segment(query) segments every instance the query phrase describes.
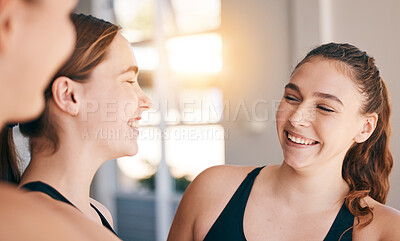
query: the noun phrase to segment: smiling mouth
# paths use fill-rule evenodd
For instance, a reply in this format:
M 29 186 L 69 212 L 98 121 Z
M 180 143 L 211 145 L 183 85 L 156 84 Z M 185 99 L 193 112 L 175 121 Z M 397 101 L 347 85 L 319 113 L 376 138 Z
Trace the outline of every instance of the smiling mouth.
M 130 128 L 138 129 L 138 124 L 139 126 L 138 122 L 141 118 L 140 117 L 138 118 L 130 119 L 127 124 L 128 124 L 128 126 L 132 127 Z
M 297 144 L 304 145 L 309 145 L 309 146 L 318 144 L 319 142 L 314 140 L 302 137 L 299 137 L 295 136 L 287 131 L 285 131 L 286 138 L 290 141 Z

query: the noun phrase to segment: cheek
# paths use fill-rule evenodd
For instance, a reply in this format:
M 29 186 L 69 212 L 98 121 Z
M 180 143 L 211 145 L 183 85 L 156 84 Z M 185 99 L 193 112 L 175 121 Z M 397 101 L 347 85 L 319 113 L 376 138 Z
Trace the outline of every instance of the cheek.
M 42 24 L 38 30 L 44 35 L 39 35 L 42 45 L 46 46 L 46 55 L 41 54 L 44 57 L 48 57 L 47 61 L 49 68 L 54 68 L 52 71 L 54 72 L 68 59 L 72 52 L 75 46 L 75 42 L 76 34 L 75 29 L 69 17 L 57 15 L 57 12 L 49 12 L 52 14 L 46 13 L 48 18 L 42 20 Z M 43 26 L 46 26 L 45 30 Z
M 325 142 L 336 143 L 335 145 L 347 145 L 353 139 L 355 130 L 355 120 L 342 118 L 337 118 L 326 116 L 320 116 L 315 123 L 316 127 L 319 131 L 318 130 L 318 134 Z
M 75 41 L 76 35 L 75 30 L 72 24 L 69 20 L 65 19 L 58 19 L 58 23 L 53 23 L 53 29 L 51 39 L 53 39 L 53 43 L 49 43 L 49 46 L 53 46 L 53 57 L 58 60 L 62 62 L 67 60 L 72 53 L 75 46 Z
M 75 42 L 75 34 L 70 23 L 66 24 L 66 19 L 61 25 L 46 21 L 46 19 L 36 19 L 32 26 L 26 33 L 30 38 L 31 46 L 29 50 L 23 52 L 25 64 L 21 63 L 25 66 L 25 71 L 29 76 L 30 81 L 36 82 L 32 90 L 37 90 L 41 92 L 48 84 L 51 78 L 67 59 L 72 52 Z
M 98 96 L 88 94 L 90 95 L 86 95 L 84 100 L 82 100 L 81 109 L 81 121 L 85 123 L 90 127 L 97 127 L 101 128 L 103 126 L 108 126 L 118 120 L 118 115 L 117 117 L 118 110 L 117 105 L 115 100 L 111 100 L 106 98 L 102 98 Z
M 293 108 L 287 103 L 283 101 L 282 100 L 276 112 L 276 121 L 278 126 L 279 124 L 280 123 L 285 123 L 289 118 L 293 111 Z
M 135 98 L 123 98 L 118 101 L 118 113 L 120 117 L 124 119 L 128 119 L 134 117 L 135 113 L 139 112 L 138 111 L 138 100 Z

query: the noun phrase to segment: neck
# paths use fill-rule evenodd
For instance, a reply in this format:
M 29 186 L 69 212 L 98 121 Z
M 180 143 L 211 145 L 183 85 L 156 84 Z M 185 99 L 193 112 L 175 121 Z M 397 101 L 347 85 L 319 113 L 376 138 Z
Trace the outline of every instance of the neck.
M 41 181 L 53 187 L 57 190 L 79 209 L 83 212 L 86 210 L 91 210 L 90 205 L 90 185 L 97 170 L 104 161 L 101 156 L 97 155 L 90 146 L 90 144 L 84 144 L 84 142 L 69 141 L 64 136 L 59 138 L 60 142 L 58 151 L 53 154 L 49 154 L 49 152 L 33 152 L 30 163 L 21 180 L 21 185 L 34 181 Z
M 309 210 L 326 210 L 332 207 L 336 207 L 342 205 L 344 198 L 349 191 L 348 184 L 342 179 L 342 165 L 338 165 L 333 161 L 312 170 L 311 168 L 304 168 L 304 170 L 297 170 L 285 163 L 278 167 L 274 177 L 273 194 L 284 203 L 302 212 Z

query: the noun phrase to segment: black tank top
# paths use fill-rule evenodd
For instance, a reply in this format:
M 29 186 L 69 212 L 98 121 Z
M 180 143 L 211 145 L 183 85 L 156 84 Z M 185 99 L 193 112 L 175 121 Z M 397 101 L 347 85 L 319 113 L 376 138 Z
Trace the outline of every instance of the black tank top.
M 56 200 L 58 200 L 71 205 L 76 208 L 73 204 L 60 193 L 55 189 L 49 185 L 39 181 L 35 181 L 37 182 L 31 182 L 23 185 L 22 188 L 26 189 L 29 191 L 36 191 L 44 193 Z M 116 235 L 118 235 L 116 233 L 108 222 L 107 220 L 97 208 L 91 203 L 91 207 L 96 211 L 99 216 L 101 220 L 103 225 Z
M 259 167 L 250 172 L 241 184 L 215 222 L 205 237 L 204 241 L 219 241 L 223 240 L 236 241 L 246 241 L 246 240 L 243 228 L 243 221 L 246 205 L 255 179 L 263 167 Z M 340 241 L 348 241 L 352 240 L 352 228 L 354 220 L 354 216 L 350 213 L 345 204 L 343 204 L 335 219 L 333 224 L 323 241 L 338 241 L 341 236 Z

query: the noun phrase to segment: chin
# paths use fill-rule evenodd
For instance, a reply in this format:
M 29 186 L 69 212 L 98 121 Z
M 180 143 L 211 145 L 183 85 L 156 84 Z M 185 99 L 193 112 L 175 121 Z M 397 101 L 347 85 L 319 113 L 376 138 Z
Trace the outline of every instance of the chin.
M 129 150 L 121 150 L 121 149 L 117 151 L 115 150 L 111 152 L 114 153 L 108 156 L 108 160 L 121 158 L 124 157 L 131 157 L 136 155 L 138 151 L 137 149 L 132 149 L 132 148 Z
M 125 156 L 135 156 L 138 152 L 137 148 L 136 150 L 131 150 L 128 152 L 127 152 Z
M 310 162 L 305 159 L 304 159 L 297 157 L 285 157 L 284 162 L 289 166 L 296 170 L 302 169 L 308 167 L 310 164 Z
M 15 113 L 11 122 L 27 122 L 36 119 L 43 113 L 45 105 L 44 100 L 42 94 L 40 100 L 35 101 L 28 104 L 26 103 L 20 103 L 18 107 L 19 110 L 18 113 Z
M 138 146 L 136 142 L 133 146 L 132 143 L 131 143 L 125 147 L 123 153 L 125 154 L 122 156 L 135 156 L 138 152 Z

